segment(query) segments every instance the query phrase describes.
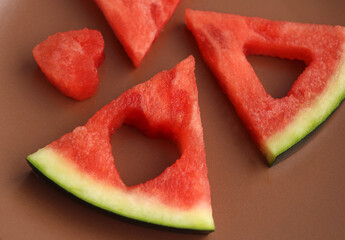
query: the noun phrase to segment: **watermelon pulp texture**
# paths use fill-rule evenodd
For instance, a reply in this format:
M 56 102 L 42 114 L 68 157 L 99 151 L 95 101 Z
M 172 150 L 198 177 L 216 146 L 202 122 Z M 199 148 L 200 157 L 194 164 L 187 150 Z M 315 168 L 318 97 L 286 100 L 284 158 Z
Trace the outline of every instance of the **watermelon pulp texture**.
M 208 181 L 202 128 L 198 103 L 197 89 L 194 73 L 194 58 L 190 56 L 179 64 L 172 70 L 159 73 L 150 80 L 129 90 L 96 113 L 84 126 L 78 127 L 58 140 L 41 149 L 27 158 L 30 163 L 43 174 L 63 188 L 83 200 L 103 209 L 128 217 L 152 223 L 179 228 L 207 230 L 214 230 L 210 198 L 210 189 Z M 110 137 L 124 122 L 140 129 L 150 137 L 165 136 L 171 139 L 177 143 L 182 153 L 181 158 L 165 170 L 162 174 L 155 178 L 139 185 L 128 187 L 122 181 L 114 163 L 114 158 L 111 151 Z
M 36 46 L 33 50 L 33 56 L 44 74 L 53 85 L 65 95 L 78 100 L 83 100 L 92 96 L 97 90 L 99 81 L 97 68 L 103 63 L 104 57 L 104 41 L 100 32 L 96 30 L 90 30 L 86 29 L 81 30 L 58 33 L 50 37 Z
M 131 59 L 136 68 L 138 67 L 149 50 L 153 42 L 155 41 L 163 27 L 170 18 L 181 0 L 138 0 L 134 1 L 112 0 L 94 0 L 105 16 L 114 33 L 122 44 L 125 50 Z
M 332 26 L 273 21 L 265 19 L 210 12 L 198 11 L 187 9 L 185 15 L 187 26 L 191 31 L 196 39 L 204 59 L 211 69 L 251 135 L 271 165 L 277 156 L 292 146 L 323 122 L 340 103 L 345 95 L 345 58 L 344 51 L 345 29 L 339 26 Z M 285 98 L 274 99 L 266 92 L 246 58 L 246 54 L 258 54 L 284 58 L 304 60 L 308 66 L 295 82 Z

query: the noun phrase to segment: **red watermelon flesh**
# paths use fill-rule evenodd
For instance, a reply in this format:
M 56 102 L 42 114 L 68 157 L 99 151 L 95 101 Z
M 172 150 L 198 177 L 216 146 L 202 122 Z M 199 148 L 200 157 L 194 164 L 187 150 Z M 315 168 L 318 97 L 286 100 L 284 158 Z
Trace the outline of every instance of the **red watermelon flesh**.
M 340 103 L 345 96 L 345 57 L 344 53 L 345 33 L 345 27 L 273 21 L 260 18 L 191 10 L 187 9 L 185 16 L 186 23 L 196 39 L 204 59 L 211 69 L 225 92 L 233 104 L 238 114 L 255 141 L 262 151 L 271 165 L 277 156 L 292 146 L 323 122 Z M 284 58 L 304 60 L 308 66 L 295 82 L 286 97 L 275 99 L 266 93 L 250 64 L 245 57 L 249 54 L 258 54 Z
M 149 50 L 152 44 L 156 39 L 164 26 L 170 18 L 181 0 L 104 0 L 94 0 L 102 11 L 111 27 L 127 53 L 136 67 L 138 67 Z
M 89 203 L 112 212 L 131 218 L 162 225 L 180 228 L 206 230 L 214 230 L 210 198 L 210 189 L 208 181 L 202 128 L 199 110 L 197 90 L 194 73 L 194 58 L 190 56 L 179 64 L 172 70 L 159 73 L 150 80 L 129 90 L 100 110 L 83 126 L 79 127 L 31 155 L 27 158 L 30 163 L 43 174 L 69 192 Z M 124 184 L 117 170 L 112 153 L 110 141 L 111 135 L 124 123 L 135 126 L 151 137 L 164 136 L 176 142 L 180 149 L 182 156 L 159 176 L 139 185 L 128 187 Z
M 91 30 L 84 28 L 86 29 L 81 30 L 58 33 L 50 37 L 36 46 L 33 50 L 33 54 L 36 61 L 44 74 L 53 85 L 65 95 L 78 100 L 84 100 L 94 95 L 97 90 L 99 81 L 97 68 L 100 67 L 104 59 L 104 41 L 100 32 L 96 30 Z

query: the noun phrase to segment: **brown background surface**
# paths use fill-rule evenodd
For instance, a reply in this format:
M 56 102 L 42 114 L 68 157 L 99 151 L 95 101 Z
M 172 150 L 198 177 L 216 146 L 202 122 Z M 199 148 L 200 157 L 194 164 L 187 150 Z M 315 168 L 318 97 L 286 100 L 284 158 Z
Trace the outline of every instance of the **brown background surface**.
M 345 129 L 345 107 L 343 103 L 333 115 L 305 141 L 284 156 L 285 160 L 270 169 L 235 113 L 234 108 L 225 96 L 202 59 L 192 35 L 185 27 L 183 17 L 185 7 L 282 20 L 326 24 L 345 25 L 344 11 L 345 1 L 337 0 L 303 1 L 299 0 L 243 1 L 217 0 L 183 0 L 139 68 L 135 69 L 95 4 L 90 0 L 0 0 L 0 112 L 0 162 L 0 240 L 25 239 L 208 239 L 345 239 L 345 161 L 344 157 Z M 217 231 L 207 235 L 177 233 L 133 224 L 105 215 L 66 196 L 34 175 L 25 160 L 26 156 L 87 121 L 96 111 L 126 90 L 137 84 L 145 81 L 162 70 L 171 68 L 191 53 L 196 57 L 196 73 L 212 197 L 213 213 Z M 85 28 L 99 29 L 105 37 L 106 60 L 98 72 L 101 80 L 98 92 L 89 100 L 78 102 L 65 97 L 51 86 L 37 67 L 31 52 L 32 48 L 48 36 L 60 31 Z M 150 140 L 128 127 L 123 127 L 112 138 L 113 152 L 119 155 L 118 169 L 125 182 L 130 185 L 155 177 L 179 156 L 176 146 L 165 140 Z M 250 60 L 268 92 L 275 96 L 284 96 L 304 66 L 302 62 L 252 56 Z

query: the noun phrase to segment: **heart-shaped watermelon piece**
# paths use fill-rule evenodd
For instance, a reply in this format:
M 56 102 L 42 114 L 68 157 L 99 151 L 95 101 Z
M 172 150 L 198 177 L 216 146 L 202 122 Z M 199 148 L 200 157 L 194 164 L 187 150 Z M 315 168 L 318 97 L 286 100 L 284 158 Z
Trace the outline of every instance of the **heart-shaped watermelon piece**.
M 33 50 L 33 55 L 41 70 L 52 84 L 65 95 L 78 100 L 84 100 L 94 95 L 97 90 L 99 84 L 98 71 L 98 67 L 100 67 L 104 59 L 104 41 L 100 32 L 96 30 L 91 30 L 84 28 L 86 29 L 60 33 L 50 36 L 45 40 L 36 46 Z

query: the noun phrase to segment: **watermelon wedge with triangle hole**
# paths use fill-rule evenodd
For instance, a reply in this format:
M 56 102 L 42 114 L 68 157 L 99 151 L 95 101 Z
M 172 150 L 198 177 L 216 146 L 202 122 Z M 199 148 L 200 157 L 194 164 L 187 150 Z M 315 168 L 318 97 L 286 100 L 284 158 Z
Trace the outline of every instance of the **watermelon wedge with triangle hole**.
M 155 224 L 179 228 L 201 230 L 214 230 L 210 197 L 210 189 L 208 181 L 202 128 L 198 103 L 197 88 L 194 73 L 195 59 L 191 56 L 178 64 L 173 70 L 160 72 L 150 80 L 127 91 L 118 98 L 98 111 L 84 126 L 78 127 L 58 140 L 39 150 L 26 158 L 31 166 L 61 187 L 84 201 L 111 212 L 131 218 Z M 123 183 L 117 170 L 111 150 L 110 137 L 123 123 L 135 126 L 151 137 L 164 136 L 176 141 L 182 154 L 181 158 L 165 170 L 162 174 L 155 178 L 139 185 L 128 187 Z
M 36 46 L 33 50 L 33 55 L 40 68 L 52 85 L 65 95 L 75 99 L 76 100 L 84 100 L 94 95 L 97 90 L 99 84 L 98 71 L 97 69 L 102 65 L 104 58 L 104 41 L 100 32 L 96 30 L 90 30 L 86 28 L 85 29 L 54 34 Z
M 131 59 L 135 67 L 139 66 L 153 43 L 157 38 L 162 29 L 174 12 L 181 0 L 140 0 L 134 1 L 112 0 L 94 0 L 103 13 L 116 36 L 122 44 L 125 50 Z
M 185 15 L 185 21 L 196 39 L 204 59 L 213 72 L 224 91 L 234 106 L 238 115 L 267 159 L 270 166 L 275 161 L 276 157 L 298 142 L 319 125 L 332 113 L 345 97 L 345 28 L 340 26 L 332 26 L 273 21 L 254 17 L 249 17 L 211 12 L 197 11 L 187 9 Z M 259 54 L 284 58 L 304 60 L 308 66 L 295 82 L 286 97 L 275 99 L 266 93 L 250 64 L 245 57 L 249 54 Z

